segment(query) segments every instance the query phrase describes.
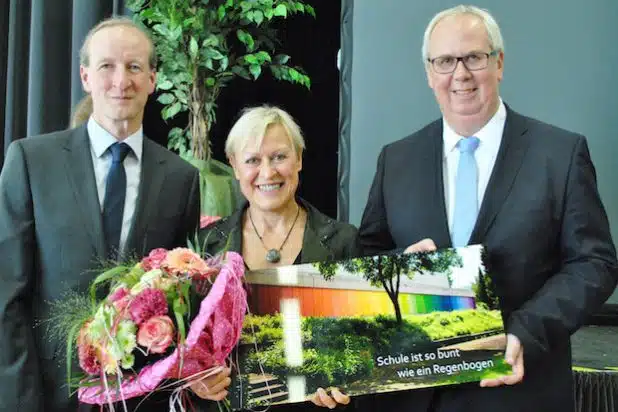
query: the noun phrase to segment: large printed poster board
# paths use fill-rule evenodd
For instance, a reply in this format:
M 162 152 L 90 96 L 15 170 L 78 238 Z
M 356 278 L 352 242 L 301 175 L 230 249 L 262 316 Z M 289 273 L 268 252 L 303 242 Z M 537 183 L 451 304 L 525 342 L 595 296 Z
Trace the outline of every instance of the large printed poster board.
M 306 401 L 319 388 L 337 387 L 351 396 L 477 381 L 510 373 L 511 367 L 503 361 L 506 337 L 497 298 L 493 291 L 490 273 L 485 270 L 483 246 L 474 245 L 463 248 L 443 249 L 428 253 L 375 256 L 341 261 L 288 266 L 250 272 L 246 275 L 250 313 L 245 319 L 241 342 L 233 355 L 237 370 L 231 389 L 232 407 L 238 409 Z

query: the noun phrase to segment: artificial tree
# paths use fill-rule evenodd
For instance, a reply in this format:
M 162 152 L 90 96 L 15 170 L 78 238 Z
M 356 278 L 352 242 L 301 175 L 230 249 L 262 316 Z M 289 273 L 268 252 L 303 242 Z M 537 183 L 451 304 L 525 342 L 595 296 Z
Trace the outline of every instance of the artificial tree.
M 170 130 L 168 137 L 168 147 L 176 151 L 200 170 L 202 204 L 202 214 L 225 215 L 231 213 L 234 207 L 234 196 L 232 192 L 233 173 L 228 166 L 211 158 L 210 131 L 216 119 L 217 99 L 225 86 L 238 77 L 250 80 L 257 80 L 266 68 L 276 79 L 298 84 L 309 89 L 310 79 L 303 69 L 289 65 L 290 55 L 277 53 L 278 41 L 274 23 L 295 14 L 308 14 L 315 17 L 315 11 L 311 6 L 301 1 L 287 0 L 129 0 L 128 5 L 137 20 L 151 29 L 159 61 L 157 82 L 158 100 L 164 106 L 161 113 L 164 120 L 172 119 L 180 113 L 188 112 L 188 123 L 185 128 L 175 127 Z

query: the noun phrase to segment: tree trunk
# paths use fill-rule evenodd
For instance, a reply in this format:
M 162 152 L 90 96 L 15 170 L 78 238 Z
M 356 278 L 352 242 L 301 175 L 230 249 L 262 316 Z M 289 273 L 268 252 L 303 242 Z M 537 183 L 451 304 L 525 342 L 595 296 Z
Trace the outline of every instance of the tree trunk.
M 204 92 L 200 88 L 203 84 L 203 80 L 200 75 L 197 65 L 195 66 L 193 76 L 193 85 L 189 105 L 191 111 L 189 128 L 191 135 L 191 146 L 193 157 L 196 159 L 208 161 L 210 157 L 210 149 L 208 141 L 208 121 L 206 113 L 204 109 L 206 97 Z
M 393 304 L 395 311 L 396 320 L 398 324 L 402 324 L 403 322 L 401 310 L 398 300 L 398 294 L 399 293 L 395 294 L 394 300 L 391 296 L 391 300 Z

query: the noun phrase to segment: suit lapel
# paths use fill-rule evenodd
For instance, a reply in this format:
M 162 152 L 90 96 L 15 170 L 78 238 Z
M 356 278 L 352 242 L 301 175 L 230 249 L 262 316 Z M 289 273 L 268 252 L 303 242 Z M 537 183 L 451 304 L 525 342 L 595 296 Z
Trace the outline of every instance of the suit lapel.
M 326 246 L 322 240 L 324 238 L 328 239 L 332 234 L 333 229 L 332 225 L 323 227 L 321 231 L 316 225 L 315 222 L 310 221 L 311 215 L 308 210 L 308 217 L 305 228 L 304 233 L 301 252 L 302 261 L 306 262 L 310 262 L 330 260 L 334 258 L 332 251 Z
M 524 136 L 527 131 L 526 118 L 510 110 L 507 105 L 507 115 L 501 144 L 481 206 L 475 227 L 472 234 L 470 243 L 481 243 L 491 226 L 510 192 L 520 168 L 526 151 L 528 147 L 528 141 Z
M 90 235 L 94 247 L 99 257 L 105 256 L 105 247 L 102 228 L 101 208 L 98 197 L 96 180 L 95 179 L 89 140 L 86 125 L 71 131 L 72 134 L 64 148 L 66 155 L 65 167 L 69 182 L 75 197 L 75 201 L 86 230 Z
M 429 171 L 429 175 L 419 179 L 427 185 L 425 189 L 417 193 L 423 193 L 426 197 L 421 201 L 427 205 L 434 205 L 433 211 L 430 215 L 430 221 L 420 223 L 429 229 L 421 231 L 423 233 L 431 233 L 432 240 L 440 247 L 450 247 L 451 243 L 445 199 L 444 178 L 443 130 L 442 121 L 438 120 L 427 135 L 425 143 L 427 152 L 431 155 L 420 158 L 426 162 L 419 170 Z M 419 150 L 424 151 L 426 149 L 417 146 L 414 150 Z
M 150 141 L 144 135 L 143 144 L 142 163 L 140 177 L 139 190 L 134 214 L 133 223 L 129 232 L 125 249 L 131 253 L 136 253 L 140 256 L 147 254 L 150 250 L 144 250 L 148 247 L 146 234 L 149 223 L 152 221 L 151 217 L 159 208 L 164 207 L 159 201 L 159 195 L 162 190 L 165 174 L 165 159 L 159 155 L 158 147 L 155 147 L 156 143 Z

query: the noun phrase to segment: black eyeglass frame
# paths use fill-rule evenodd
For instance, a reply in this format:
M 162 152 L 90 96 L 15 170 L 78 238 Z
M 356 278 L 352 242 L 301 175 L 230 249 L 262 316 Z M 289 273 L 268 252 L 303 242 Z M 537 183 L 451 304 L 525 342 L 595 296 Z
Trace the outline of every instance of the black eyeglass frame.
M 497 50 L 493 50 L 488 53 L 482 52 L 475 52 L 467 54 L 463 56 L 455 57 L 457 56 L 439 56 L 432 59 L 427 57 L 427 61 L 431 66 L 434 71 L 439 74 L 450 74 L 454 72 L 458 65 L 460 61 L 468 71 L 477 71 L 486 69 L 488 67 L 489 59 L 490 57 L 497 56 L 500 52 Z M 456 60 L 452 70 L 450 71 L 437 71 L 434 62 L 438 59 L 445 57 L 451 57 Z M 463 60 L 473 55 L 482 55 L 486 56 L 486 62 L 485 66 L 477 68 L 472 69 L 467 66 L 465 60 Z

